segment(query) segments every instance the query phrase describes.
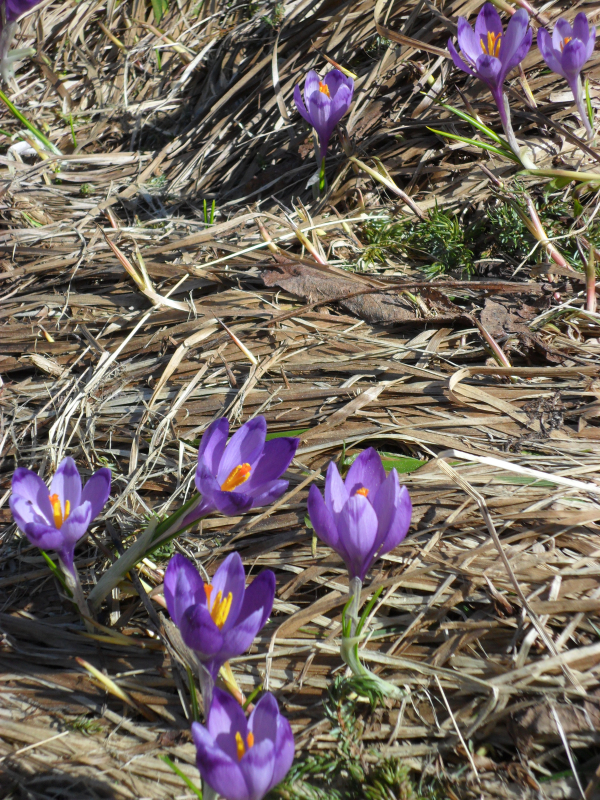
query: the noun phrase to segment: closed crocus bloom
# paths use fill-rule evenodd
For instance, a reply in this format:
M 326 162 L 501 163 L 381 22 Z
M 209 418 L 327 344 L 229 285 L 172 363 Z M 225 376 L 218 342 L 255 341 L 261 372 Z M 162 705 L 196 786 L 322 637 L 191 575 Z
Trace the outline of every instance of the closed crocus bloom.
M 228 443 L 229 423 L 225 417 L 212 422 L 203 435 L 198 452 L 198 464 L 195 478 L 196 486 L 202 497 L 200 505 L 184 519 L 184 526 L 216 510 L 228 516 L 238 515 L 251 508 L 267 505 L 278 499 L 287 489 L 289 482 L 280 478 L 294 458 L 299 439 L 291 437 L 279 437 L 266 442 L 267 426 L 264 416 L 258 416 L 245 423 L 232 437 Z
M 372 447 L 359 454 L 350 468 L 344 483 L 334 462 L 330 463 L 326 478 L 324 499 L 316 485 L 311 486 L 308 499 L 308 509 L 310 520 L 318 537 L 340 555 L 347 566 L 351 579 L 358 578 L 362 583 L 367 572 L 376 559 L 396 547 L 405 537 L 409 527 L 412 513 L 412 504 L 406 487 L 400 485 L 396 469 L 391 470 L 387 477 L 379 455 Z
M 196 722 L 192 724 L 192 734 L 197 751 L 197 765 L 204 782 L 225 800 L 260 800 L 285 777 L 292 764 L 294 756 L 294 742 L 291 727 L 287 719 L 280 714 L 275 697 L 269 693 L 263 694 L 247 720 L 240 705 L 232 696 L 217 688 L 208 715 L 206 727 Z
M 193 564 L 178 553 L 171 559 L 165 574 L 164 591 L 167 608 L 173 621 L 180 630 L 183 642 L 194 651 L 214 680 L 222 665 L 232 657 L 241 655 L 249 649 L 255 637 L 267 620 L 272 610 L 275 591 L 275 575 L 269 570 L 263 570 L 246 589 L 244 568 L 239 554 L 234 552 L 228 556 L 216 571 L 211 583 L 205 583 Z
M 352 78 L 345 75 L 338 69 L 333 69 L 321 80 L 315 71 L 310 71 L 306 77 L 304 87 L 304 100 L 300 89 L 300 85 L 296 85 L 294 92 L 294 100 L 299 113 L 317 132 L 319 143 L 318 161 L 324 158 L 329 141 L 335 127 L 348 110 L 351 103 L 354 89 L 354 82 Z
M 560 75 L 566 80 L 573 93 L 580 115 L 588 133 L 589 138 L 593 138 L 593 131 L 584 106 L 583 95 L 580 73 L 584 65 L 592 55 L 595 44 L 596 26 L 590 26 L 586 15 L 582 12 L 576 16 L 572 27 L 565 18 L 560 18 L 555 25 L 552 38 L 546 29 L 540 28 L 538 32 L 537 41 L 541 53 L 546 63 L 551 70 Z
M 48 488 L 42 479 L 33 471 L 23 468 L 16 468 L 12 481 L 12 494 L 9 502 L 16 524 L 33 545 L 45 550 L 56 550 L 64 566 L 72 573 L 74 572 L 74 551 L 76 543 L 84 536 L 90 523 L 100 513 L 110 494 L 111 474 L 110 469 L 102 468 L 92 475 L 83 489 L 80 476 L 73 458 L 66 457 L 60 464 Z
M 505 32 L 498 12 L 491 3 L 486 3 L 482 8 L 477 18 L 474 31 L 465 17 L 458 17 L 457 36 L 461 52 L 458 53 L 452 41 L 448 41 L 448 49 L 455 65 L 468 74 L 477 77 L 487 85 L 498 107 L 502 124 L 512 149 L 518 156 L 519 150 L 512 129 L 508 104 L 504 95 L 503 84 L 507 74 L 523 60 L 529 51 L 532 41 L 532 32 L 529 26 L 529 17 L 526 9 L 520 9 L 511 17 Z

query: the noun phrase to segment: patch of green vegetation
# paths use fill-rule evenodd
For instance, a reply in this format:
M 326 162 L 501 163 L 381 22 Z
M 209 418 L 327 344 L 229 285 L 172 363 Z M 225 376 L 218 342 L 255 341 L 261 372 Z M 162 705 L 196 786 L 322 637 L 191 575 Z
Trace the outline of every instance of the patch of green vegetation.
M 515 264 L 524 262 L 527 267 L 548 260 L 548 256 L 529 230 L 518 209 L 528 215 L 526 204 L 521 196 L 522 188 L 515 182 L 511 188 L 514 196 L 510 199 L 498 196 L 486 204 L 484 208 L 473 209 L 458 216 L 450 210 L 437 208 L 430 210 L 426 220 L 382 218 L 366 220 L 362 228 L 362 238 L 366 245 L 361 258 L 364 264 L 384 263 L 392 256 L 400 256 L 423 263 L 422 268 L 427 277 L 433 278 L 440 274 L 453 273 L 465 277 L 473 275 L 480 260 L 508 257 Z M 591 220 L 589 226 L 586 212 L 577 197 L 565 197 L 563 192 L 549 190 L 532 198 L 544 230 L 549 239 L 556 240 L 556 246 L 575 269 L 582 270 L 588 250 L 586 241 L 600 250 L 600 220 Z M 579 234 L 587 224 L 584 243 Z
M 363 718 L 364 712 L 359 712 L 353 679 L 348 679 L 338 676 L 330 688 L 328 696 L 323 705 L 325 715 L 331 723 L 331 733 L 336 741 L 336 747 L 327 753 L 310 756 L 294 764 L 286 779 L 267 796 L 271 799 L 280 798 L 284 800 L 438 800 L 441 796 L 434 787 L 418 786 L 411 774 L 410 769 L 397 758 L 383 758 L 374 765 L 366 760 L 367 749 L 363 742 L 363 735 L 367 722 Z M 377 753 L 376 749 L 371 747 L 368 752 L 372 755 Z M 372 698 L 372 709 L 377 698 Z
M 153 552 L 153 557 L 155 560 L 164 559 L 170 558 L 174 552 L 174 541 L 170 541 L 156 548 Z
M 364 261 L 384 263 L 388 254 L 402 255 L 426 262 L 424 271 L 428 277 L 434 277 L 440 273 L 458 272 L 462 275 L 471 275 L 475 269 L 475 255 L 473 247 L 479 233 L 479 224 L 467 226 L 452 212 L 437 208 L 430 210 L 426 220 L 403 220 L 399 222 L 383 219 L 370 220 L 363 225 L 363 237 L 366 241 L 367 247 L 363 255 Z
M 272 10 L 269 16 L 263 16 L 262 19 L 267 25 L 275 29 L 279 28 L 285 17 L 285 7 L 283 3 L 278 1 Z
M 81 715 L 72 720 L 65 722 L 67 728 L 74 731 L 78 731 L 85 734 L 91 735 L 103 732 L 104 726 L 97 720 L 88 718 L 88 717 Z

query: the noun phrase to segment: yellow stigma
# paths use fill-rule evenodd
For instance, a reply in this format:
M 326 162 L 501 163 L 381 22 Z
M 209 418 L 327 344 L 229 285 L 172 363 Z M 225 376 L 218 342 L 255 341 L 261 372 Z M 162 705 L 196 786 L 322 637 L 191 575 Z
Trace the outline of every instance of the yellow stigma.
M 219 629 L 223 627 L 228 617 L 232 603 L 232 595 L 231 591 L 223 600 L 221 591 L 219 591 L 211 607 L 210 599 L 212 594 L 213 586 L 205 583 L 204 588 L 207 600 L 207 605 L 212 618 Z
M 56 528 L 60 529 L 63 523 L 68 517 L 70 513 L 70 501 L 66 499 L 65 503 L 64 516 L 63 515 L 60 499 L 58 494 L 52 494 L 54 495 L 49 495 L 54 521 Z
M 564 49 L 565 45 L 569 43 L 572 39 L 574 37 L 566 37 L 561 41 L 560 46 L 561 53 Z
M 232 491 L 245 482 L 250 477 L 251 469 L 251 465 L 248 463 L 244 463 L 235 467 L 221 486 L 221 491 Z
M 495 57 L 499 57 L 502 33 L 487 32 L 487 47 L 482 36 L 480 40 L 481 49 L 483 53 Z
M 324 94 L 328 97 L 330 98 L 330 93 L 329 89 L 327 85 L 321 81 L 319 81 L 319 88 L 320 92 Z
M 239 732 L 236 732 L 235 737 L 237 752 L 238 760 L 240 760 L 245 753 L 247 749 L 251 748 L 254 744 L 254 737 L 252 732 L 248 732 L 245 745 L 242 736 Z
M 365 497 L 367 497 L 369 493 L 368 489 L 364 487 L 362 487 L 356 491 L 355 494 L 361 495 Z

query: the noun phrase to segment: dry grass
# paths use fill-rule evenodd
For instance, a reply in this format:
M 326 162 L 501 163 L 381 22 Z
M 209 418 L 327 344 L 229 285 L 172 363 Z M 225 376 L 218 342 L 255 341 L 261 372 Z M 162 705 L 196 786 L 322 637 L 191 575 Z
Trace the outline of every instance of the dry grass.
M 234 424 L 264 413 L 271 431 L 302 430 L 302 443 L 289 474 L 290 492 L 277 506 L 232 519 L 213 518 L 175 541 L 174 548 L 200 561 L 211 574 L 227 552 L 238 549 L 250 573 L 269 566 L 278 576 L 274 615 L 249 654 L 232 665 L 245 693 L 264 682 L 279 696 L 294 726 L 299 760 L 309 753 L 336 756 L 340 740 L 321 704 L 333 677 L 342 673 L 338 635 L 348 579 L 339 558 L 313 539 L 304 521 L 308 484 L 321 479 L 327 463 L 375 444 L 404 474 L 416 510 L 408 539 L 375 567 L 371 587 L 384 586 L 363 652 L 365 663 L 407 691 L 405 702 L 362 712 L 361 763 L 367 766 L 396 755 L 427 780 L 439 778 L 440 797 L 597 797 L 599 792 L 600 544 L 599 318 L 582 311 L 580 284 L 543 285 L 526 266 L 513 281 L 510 260 L 496 265 L 503 282 L 450 282 L 431 292 L 412 261 L 397 255 L 365 272 L 363 217 L 391 213 L 393 202 L 334 149 L 329 163 L 330 195 L 312 204 L 305 184 L 314 171 L 311 138 L 292 110 L 291 91 L 304 69 L 325 66 L 319 52 L 352 67 L 360 77 L 347 127 L 360 158 L 378 157 L 423 211 L 438 203 L 462 211 L 483 206 L 493 191 L 479 162 L 507 182 L 515 169 L 465 146 L 443 143 L 426 125 L 458 125 L 431 103 L 426 75 L 459 106 L 455 74 L 446 59 L 378 37 L 373 5 L 359 0 L 240 5 L 173 3 L 157 30 L 151 7 L 140 2 L 46 5 L 21 26 L 23 47 L 33 42 L 40 55 L 21 69 L 15 103 L 63 152 L 63 158 L 1 157 L 0 371 L 1 521 L 0 779 L 9 798 L 180 798 L 193 796 L 157 755 L 167 753 L 197 782 L 189 725 L 188 679 L 131 584 L 124 583 L 105 604 L 98 635 L 86 634 L 38 553 L 14 530 L 7 502 L 15 463 L 50 474 L 64 454 L 72 455 L 85 473 L 107 464 L 114 473 L 112 500 L 76 556 L 88 590 L 150 515 L 174 510 L 190 493 L 197 440 L 211 420 L 226 413 Z M 539 164 L 576 164 L 581 154 L 555 127 L 572 123 L 560 79 L 542 72 L 534 51 L 524 66 L 539 109 L 515 101 L 517 134 L 548 151 Z M 384 27 L 442 48 L 458 14 L 471 14 L 478 4 L 405 1 L 374 9 Z M 497 368 L 487 352 L 478 312 L 491 300 L 522 317 L 509 354 L 515 367 Z M 326 300 L 349 294 L 347 285 L 393 305 L 405 324 L 381 326 Z M 280 201 L 310 233 L 315 249 L 333 264 L 320 267 L 300 249 Z M 139 566 L 147 592 L 161 585 L 168 552 Z M 98 668 L 128 693 L 128 704 L 110 695 L 77 658 Z M 468 82 L 465 96 L 487 120 L 495 120 L 487 94 Z M 276 285 L 289 267 L 310 267 L 313 283 Z M 274 261 L 257 226 L 260 222 L 291 258 Z M 107 235 L 139 278 L 144 263 L 149 278 L 140 290 L 107 240 Z M 273 49 L 278 41 L 279 94 L 273 91 Z M 407 281 L 411 294 L 385 290 L 385 281 Z M 0 127 L 15 134 L 22 126 L 5 111 Z M 216 224 L 206 222 L 204 200 L 216 199 Z M 555 2 L 545 11 L 552 16 L 571 4 Z M 559 288 L 564 307 L 552 306 L 551 293 Z M 252 353 L 253 363 L 221 323 Z M 589 77 L 599 78 L 597 54 Z M 480 319 L 494 323 L 493 306 Z

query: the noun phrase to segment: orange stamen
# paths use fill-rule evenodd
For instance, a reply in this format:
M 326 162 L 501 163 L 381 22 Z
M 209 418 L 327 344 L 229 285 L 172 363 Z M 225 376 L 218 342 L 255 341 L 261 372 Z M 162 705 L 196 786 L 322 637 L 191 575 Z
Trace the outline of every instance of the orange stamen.
M 247 749 L 251 748 L 254 744 L 254 737 L 252 732 L 248 732 L 246 739 L 246 746 L 244 743 L 243 738 L 240 732 L 236 732 L 235 737 L 237 753 L 238 760 L 241 760 Z
M 65 504 L 64 516 L 62 509 L 60 499 L 58 494 L 49 495 L 50 503 L 51 501 L 52 511 L 55 525 L 59 530 L 63 523 L 68 517 L 70 513 L 70 501 L 66 499 Z
M 219 629 L 223 627 L 227 619 L 231 609 L 232 601 L 232 594 L 230 591 L 223 600 L 221 591 L 218 592 L 211 607 L 211 598 L 213 586 L 209 584 L 204 584 L 204 588 L 207 600 L 207 604 L 211 617 Z
M 480 44 L 483 53 L 495 57 L 499 57 L 502 33 L 498 33 L 488 32 L 487 37 L 487 47 L 482 37 L 480 40 Z
M 250 477 L 251 469 L 251 465 L 248 463 L 244 463 L 235 467 L 221 486 L 221 491 L 232 491 L 245 482 Z
M 210 608 L 210 600 L 213 588 L 211 584 L 206 584 L 205 582 L 204 586 L 204 590 L 206 595 L 207 603 L 207 604 Z
M 574 37 L 566 37 L 561 41 L 560 46 L 561 53 L 564 49 L 565 45 L 569 43 L 572 39 Z
M 327 85 L 321 81 L 319 81 L 319 88 L 320 92 L 324 94 L 328 97 L 330 98 L 330 93 L 329 89 Z
M 363 487 L 361 487 L 361 488 L 357 490 L 355 494 L 361 495 L 365 497 L 367 497 L 369 493 L 369 491 L 367 488 Z

